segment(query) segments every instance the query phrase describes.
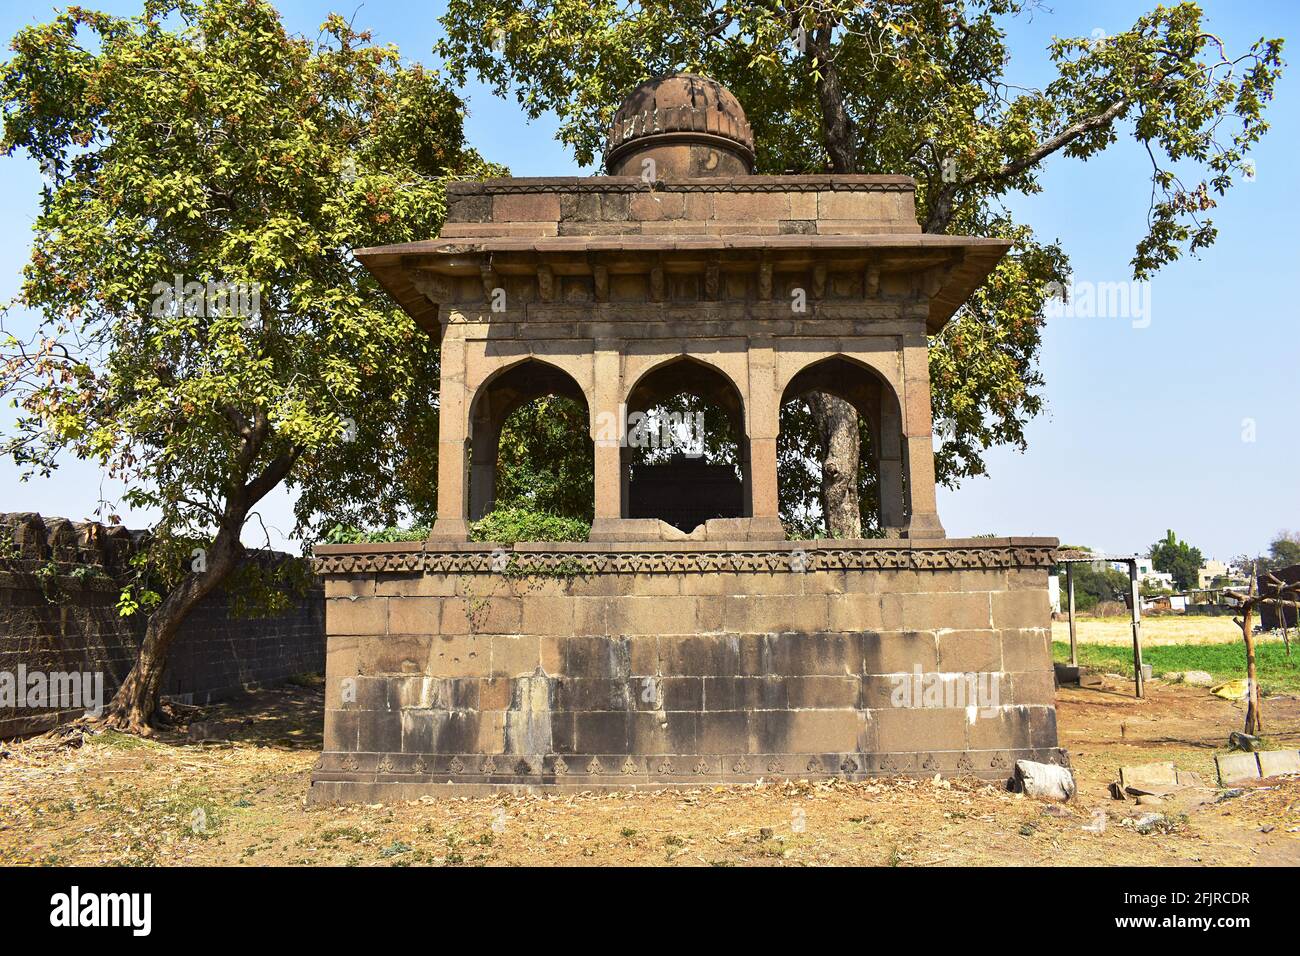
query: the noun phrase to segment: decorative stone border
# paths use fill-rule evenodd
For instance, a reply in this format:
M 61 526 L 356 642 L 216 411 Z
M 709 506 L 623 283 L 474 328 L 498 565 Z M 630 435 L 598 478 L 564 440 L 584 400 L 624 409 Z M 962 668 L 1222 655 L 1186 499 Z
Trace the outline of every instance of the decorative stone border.
M 319 550 L 313 562 L 317 573 L 325 575 L 392 572 L 458 574 L 494 574 L 566 576 L 616 574 L 763 573 L 797 573 L 846 570 L 961 570 L 1050 568 L 1056 560 L 1056 547 L 1044 544 L 931 548 L 892 547 L 872 548 L 822 546 L 809 542 L 807 547 L 736 550 L 592 550 L 579 547 L 550 550 L 494 548 L 490 544 L 475 550 L 392 550 L 364 545 Z M 503 552 L 509 557 L 505 565 L 500 558 Z
M 768 176 L 675 180 L 659 180 L 649 184 L 638 177 L 586 177 L 580 178 L 544 177 L 497 180 L 451 182 L 448 187 L 449 197 L 457 198 L 476 195 L 570 193 L 642 193 L 665 192 L 702 193 L 852 192 L 915 192 L 915 182 L 907 176 L 861 177 L 837 175 L 819 176 Z

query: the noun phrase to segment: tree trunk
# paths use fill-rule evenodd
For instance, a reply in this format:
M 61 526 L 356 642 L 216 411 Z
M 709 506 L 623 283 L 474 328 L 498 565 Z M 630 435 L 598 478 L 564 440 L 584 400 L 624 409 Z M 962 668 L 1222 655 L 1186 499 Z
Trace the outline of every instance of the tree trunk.
M 167 596 L 151 616 L 134 665 L 105 712 L 104 723 L 112 728 L 142 735 L 151 735 L 160 697 L 162 680 L 170 648 L 187 616 L 202 599 L 223 583 L 236 568 L 242 551 L 237 529 L 243 525 L 241 521 L 232 531 L 229 525 L 223 525 L 207 554 L 207 564 L 204 572 L 187 575 Z
M 857 412 L 848 402 L 826 393 L 814 392 L 805 396 L 818 428 L 822 455 L 821 503 L 830 536 L 840 538 L 859 538 L 862 534 L 858 477 L 860 462 L 860 441 Z
M 821 491 L 823 514 L 830 536 L 840 538 L 858 538 L 862 533 L 858 480 L 860 450 L 857 412 L 851 404 L 830 394 L 815 392 L 805 396 L 819 431 L 823 453 Z M 816 85 L 822 114 L 823 135 L 832 171 L 839 173 L 856 173 L 856 142 L 852 121 L 847 112 L 837 66 L 831 56 L 830 27 L 818 27 L 809 37 L 808 56 L 817 58 L 820 77 Z

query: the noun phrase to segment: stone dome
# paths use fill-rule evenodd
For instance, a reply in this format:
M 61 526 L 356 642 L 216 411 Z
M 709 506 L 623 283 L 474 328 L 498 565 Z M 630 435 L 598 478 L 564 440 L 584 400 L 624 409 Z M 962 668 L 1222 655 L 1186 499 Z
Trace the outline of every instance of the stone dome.
M 739 102 L 729 90 L 710 78 L 684 72 L 645 81 L 635 88 L 615 113 L 606 150 L 606 170 L 612 175 L 642 175 L 644 159 L 654 159 L 656 178 L 745 175 L 752 172 L 754 159 L 753 133 Z

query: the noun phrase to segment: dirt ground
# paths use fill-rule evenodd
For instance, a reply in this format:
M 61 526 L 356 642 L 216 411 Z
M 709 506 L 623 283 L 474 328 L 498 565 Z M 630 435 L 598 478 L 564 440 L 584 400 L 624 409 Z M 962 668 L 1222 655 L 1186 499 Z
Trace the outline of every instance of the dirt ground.
M 896 780 L 857 784 L 786 783 L 653 794 L 426 800 L 393 806 L 308 807 L 305 800 L 311 768 L 320 745 L 320 689 L 298 686 L 262 691 L 238 703 L 205 709 L 204 719 L 246 721 L 233 742 L 197 745 L 171 733 L 149 742 L 112 733 L 42 738 L 0 746 L 0 864 L 142 865 L 840 865 L 1300 865 L 1300 778 L 1276 778 L 1237 792 L 1215 788 L 1213 757 L 1242 722 L 1240 705 L 1216 698 L 1203 689 L 1152 682 L 1147 701 L 1135 701 L 1126 682 L 1098 690 L 1064 689 L 1058 698 L 1062 743 L 1070 752 L 1081 789 L 1077 801 L 1065 806 L 1042 803 L 971 781 Z M 1115 801 L 1106 792 L 1120 765 L 1168 759 L 1203 776 L 1207 784 L 1159 807 Z M 1300 699 L 1288 697 L 1267 700 L 1264 709 L 1271 747 L 1300 747 Z M 1105 816 L 1104 833 L 1085 831 L 1099 811 Z
M 1242 633 L 1229 616 L 1144 615 L 1141 620 L 1142 643 L 1144 647 L 1168 645 L 1234 643 L 1242 643 Z M 1105 618 L 1081 617 L 1076 620 L 1077 639 L 1081 643 L 1115 644 L 1124 645 L 1131 642 L 1131 625 L 1128 617 L 1115 617 Z M 1069 622 L 1061 620 L 1052 622 L 1052 637 L 1054 641 L 1069 642 Z

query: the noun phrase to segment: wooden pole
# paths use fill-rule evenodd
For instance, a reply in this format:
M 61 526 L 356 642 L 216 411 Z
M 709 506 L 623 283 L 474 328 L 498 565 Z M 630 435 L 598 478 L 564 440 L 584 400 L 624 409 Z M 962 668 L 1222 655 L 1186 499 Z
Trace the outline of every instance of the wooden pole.
M 1263 729 L 1260 702 L 1256 672 L 1256 655 L 1252 617 L 1254 609 L 1257 579 L 1257 570 L 1252 568 L 1248 599 L 1244 604 L 1241 622 L 1247 657 L 1247 708 L 1244 731 L 1249 735 L 1258 736 Z
M 1135 676 L 1135 690 L 1137 698 L 1144 699 L 1144 681 L 1140 637 L 1140 589 L 1137 574 L 1137 559 L 1128 559 L 1131 600 L 1131 623 Z
M 1074 667 L 1078 667 L 1076 624 L 1076 605 L 1073 572 L 1074 563 L 1066 563 L 1066 574 L 1068 597 L 1068 610 L 1070 653 L 1070 664 Z

